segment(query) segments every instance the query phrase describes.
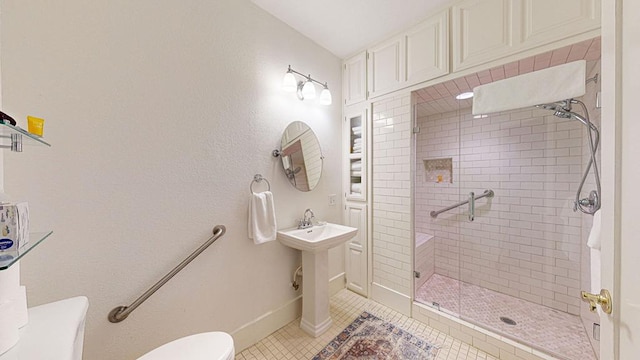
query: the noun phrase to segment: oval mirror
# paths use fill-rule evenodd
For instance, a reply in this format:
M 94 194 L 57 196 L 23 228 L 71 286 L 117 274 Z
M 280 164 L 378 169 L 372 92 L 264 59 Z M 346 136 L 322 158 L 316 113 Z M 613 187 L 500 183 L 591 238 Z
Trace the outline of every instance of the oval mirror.
M 296 121 L 289 124 L 282 135 L 280 156 L 284 171 L 291 184 L 297 189 L 301 191 L 310 191 L 314 189 L 319 182 L 322 173 L 323 159 L 319 142 L 315 134 L 307 124 L 299 121 Z

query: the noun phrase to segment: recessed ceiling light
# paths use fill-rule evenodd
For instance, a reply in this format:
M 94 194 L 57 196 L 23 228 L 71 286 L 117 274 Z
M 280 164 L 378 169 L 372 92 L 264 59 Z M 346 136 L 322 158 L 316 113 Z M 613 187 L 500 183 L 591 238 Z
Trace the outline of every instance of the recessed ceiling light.
M 460 100 L 472 98 L 474 94 L 473 92 L 465 92 L 458 94 L 456 97 L 456 99 Z
M 474 115 L 473 118 L 476 119 L 482 118 L 486 118 L 489 116 L 485 114 L 480 114 L 482 115 Z

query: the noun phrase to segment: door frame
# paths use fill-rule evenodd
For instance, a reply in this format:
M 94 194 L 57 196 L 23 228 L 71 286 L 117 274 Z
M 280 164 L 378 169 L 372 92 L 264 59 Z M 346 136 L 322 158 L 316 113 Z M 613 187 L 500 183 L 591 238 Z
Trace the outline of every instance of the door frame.
M 637 80 L 640 73 L 636 68 L 640 58 L 636 43 L 640 33 L 640 27 L 632 17 L 640 12 L 640 4 L 635 0 L 602 0 L 602 33 L 603 75 L 602 152 L 603 207 L 602 240 L 602 286 L 612 292 L 613 314 L 601 316 L 601 359 L 622 359 L 634 352 L 632 334 L 638 337 L 638 303 L 640 303 L 640 291 L 637 286 L 631 286 L 636 275 L 634 271 L 638 266 L 632 255 L 638 253 L 637 235 L 626 232 L 633 229 L 634 215 L 638 208 L 634 201 L 623 202 L 623 197 L 631 198 L 637 190 L 638 172 L 633 170 L 638 162 L 632 157 L 638 152 L 634 146 L 633 130 L 637 130 L 637 111 L 634 107 L 640 93 L 640 86 Z

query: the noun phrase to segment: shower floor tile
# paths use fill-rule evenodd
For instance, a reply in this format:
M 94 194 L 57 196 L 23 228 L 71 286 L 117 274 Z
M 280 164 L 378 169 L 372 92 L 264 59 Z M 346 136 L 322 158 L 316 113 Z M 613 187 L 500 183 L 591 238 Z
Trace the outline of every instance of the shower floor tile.
M 579 317 L 540 305 L 440 275 L 434 273 L 416 292 L 416 301 L 426 304 L 438 303 L 441 310 L 458 315 L 463 319 L 543 351 L 557 357 L 574 360 L 596 360 L 595 356 L 585 330 Z M 502 316 L 515 321 L 517 325 L 508 325 L 500 319 Z

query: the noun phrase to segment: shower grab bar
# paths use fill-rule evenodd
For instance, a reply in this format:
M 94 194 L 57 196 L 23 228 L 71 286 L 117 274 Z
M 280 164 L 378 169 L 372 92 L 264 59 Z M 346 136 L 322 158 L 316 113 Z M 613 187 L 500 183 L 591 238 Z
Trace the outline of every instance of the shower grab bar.
M 119 306 L 111 310 L 108 316 L 108 320 L 113 323 L 117 323 L 126 319 L 132 312 L 152 295 L 193 260 L 218 239 L 225 234 L 227 228 L 223 225 L 218 225 L 213 228 L 213 235 L 203 244 L 178 265 L 144 293 L 132 303 L 128 306 Z
M 430 211 L 430 217 L 435 218 L 440 214 L 469 203 L 469 220 L 473 221 L 475 217 L 475 200 L 477 200 L 486 197 L 491 198 L 495 195 L 493 190 L 485 190 L 483 194 L 476 196 L 472 191 L 469 195 L 469 199 L 450 206 L 437 211 Z
M 470 222 L 474 221 L 475 217 L 475 194 L 474 192 L 470 192 L 468 196 L 469 209 L 468 218 Z

